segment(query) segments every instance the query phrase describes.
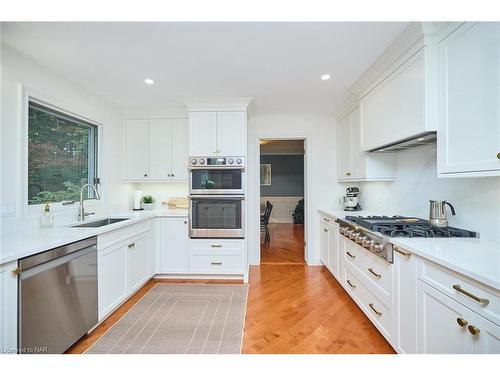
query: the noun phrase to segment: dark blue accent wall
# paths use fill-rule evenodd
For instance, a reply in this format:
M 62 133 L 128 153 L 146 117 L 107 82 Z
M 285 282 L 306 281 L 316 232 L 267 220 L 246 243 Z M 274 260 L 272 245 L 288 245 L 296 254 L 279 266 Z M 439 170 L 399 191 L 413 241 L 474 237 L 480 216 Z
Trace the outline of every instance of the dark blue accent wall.
M 261 164 L 271 164 L 271 186 L 260 186 L 261 192 L 261 196 L 304 196 L 304 155 L 261 155 L 260 160 Z

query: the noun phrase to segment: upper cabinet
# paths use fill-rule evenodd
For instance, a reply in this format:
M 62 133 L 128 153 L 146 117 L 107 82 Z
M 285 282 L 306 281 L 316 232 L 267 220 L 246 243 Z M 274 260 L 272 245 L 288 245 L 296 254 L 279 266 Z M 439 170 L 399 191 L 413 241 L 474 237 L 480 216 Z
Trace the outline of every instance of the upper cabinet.
M 339 162 L 338 167 L 338 181 L 342 182 L 357 181 L 385 181 L 394 179 L 394 160 L 393 155 L 389 154 L 375 153 L 375 154 L 362 151 L 360 145 L 360 111 L 358 107 L 339 120 L 338 126 L 338 158 Z
M 379 83 L 366 94 L 360 101 L 361 115 L 360 129 L 361 149 L 365 151 L 376 150 L 436 130 L 436 122 L 431 116 L 435 106 L 432 101 L 432 96 L 437 97 L 435 89 L 437 85 L 435 81 L 437 69 L 437 64 L 435 60 L 435 48 L 426 45 L 406 60 L 394 70 L 390 69 L 378 79 Z
M 180 181 L 187 180 L 188 136 L 188 126 L 187 119 L 126 119 L 125 148 L 125 180 L 138 181 Z
M 438 154 L 438 175 L 442 177 L 500 176 L 500 27 L 499 23 L 465 23 L 441 41 L 439 45 L 440 78 L 439 82 L 440 88 Z
M 242 111 L 228 112 L 230 111 L 213 111 L 209 112 L 190 112 L 189 117 L 189 154 L 193 156 L 219 156 L 241 156 L 246 154 L 246 112 Z
M 189 156 L 245 156 L 246 154 L 248 107 L 253 99 L 240 99 L 201 101 L 187 103 L 189 114 Z

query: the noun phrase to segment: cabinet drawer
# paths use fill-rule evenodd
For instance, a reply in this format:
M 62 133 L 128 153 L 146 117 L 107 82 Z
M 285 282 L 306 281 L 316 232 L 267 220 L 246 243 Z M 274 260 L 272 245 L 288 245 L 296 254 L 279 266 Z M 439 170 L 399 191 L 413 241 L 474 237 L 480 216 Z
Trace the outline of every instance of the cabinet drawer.
M 480 284 L 466 277 L 444 268 L 438 265 L 421 259 L 418 266 L 418 278 L 438 290 L 483 316 L 500 325 L 500 293 L 491 288 Z
M 197 256 L 208 255 L 206 256 L 216 255 L 225 256 L 229 255 L 238 256 L 243 256 L 244 252 L 244 240 L 211 239 L 192 239 L 190 242 L 190 255 Z
M 372 254 L 358 245 L 351 241 L 348 241 L 345 259 L 360 272 L 363 274 L 363 278 L 370 289 L 375 290 L 375 293 L 380 294 L 383 299 L 390 301 L 392 297 L 393 289 L 393 268 L 391 264 Z
M 351 296 L 373 323 L 386 338 L 387 340 L 391 341 L 392 329 L 392 324 L 393 318 L 392 313 L 392 309 L 386 305 L 372 293 L 370 291 L 353 273 L 349 268 L 346 268 L 345 272 L 345 283 L 344 287 Z
M 126 240 L 145 232 L 150 230 L 151 220 L 148 219 L 142 222 L 136 224 L 132 224 L 100 235 L 99 234 L 97 238 L 98 250 L 101 250 L 105 248 Z
M 242 274 L 244 271 L 244 267 L 243 256 L 213 255 L 190 255 L 189 260 L 189 273 L 214 274 Z

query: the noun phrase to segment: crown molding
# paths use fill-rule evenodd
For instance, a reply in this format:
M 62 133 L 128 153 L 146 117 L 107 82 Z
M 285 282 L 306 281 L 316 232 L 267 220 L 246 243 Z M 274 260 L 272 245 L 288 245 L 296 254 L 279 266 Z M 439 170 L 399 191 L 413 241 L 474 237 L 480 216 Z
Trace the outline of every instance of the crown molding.
M 239 111 L 243 110 L 248 112 L 253 112 L 253 98 L 228 98 L 224 99 L 198 99 L 186 101 L 185 104 L 189 112 L 190 111 L 214 111 L 218 110 L 223 111 Z

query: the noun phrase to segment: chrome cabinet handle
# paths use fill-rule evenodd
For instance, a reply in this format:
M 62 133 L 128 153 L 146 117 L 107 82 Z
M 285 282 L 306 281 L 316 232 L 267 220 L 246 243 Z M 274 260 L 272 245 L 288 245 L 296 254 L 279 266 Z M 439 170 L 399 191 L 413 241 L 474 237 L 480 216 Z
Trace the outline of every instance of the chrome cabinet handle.
M 468 321 L 461 317 L 460 317 L 456 319 L 457 323 L 460 327 L 463 327 L 467 325 L 468 323 Z
M 211 247 L 214 248 L 222 248 L 222 245 L 220 244 L 211 244 Z
M 357 257 L 353 255 L 348 251 L 345 253 L 350 257 L 354 259 Z
M 381 274 L 377 274 L 372 268 L 370 268 L 367 270 L 377 278 L 380 279 L 382 275 Z
M 475 326 L 471 325 L 470 326 L 469 324 L 468 329 L 470 333 L 470 334 L 474 335 L 478 335 L 480 333 L 480 329 Z
M 132 243 L 128 245 L 128 248 L 132 248 L 135 247 L 135 243 Z
M 374 308 L 374 304 L 372 303 L 370 303 L 369 306 L 378 316 L 382 316 L 382 313 L 378 311 Z
M 398 247 L 395 246 L 393 247 L 394 251 L 395 251 L 400 254 L 404 256 L 406 256 L 410 257 L 411 255 L 411 253 L 407 253 L 400 250 Z
M 211 262 L 211 265 L 222 265 L 222 262 Z
M 479 303 L 483 305 L 487 305 L 489 302 L 489 300 L 484 298 L 480 298 L 469 292 L 463 289 L 462 288 L 459 284 L 455 284 L 454 286 L 453 284 L 453 289 L 454 289 L 470 298 Z
M 356 288 L 357 287 L 353 284 L 352 283 L 350 280 L 346 280 L 346 281 L 352 288 Z

